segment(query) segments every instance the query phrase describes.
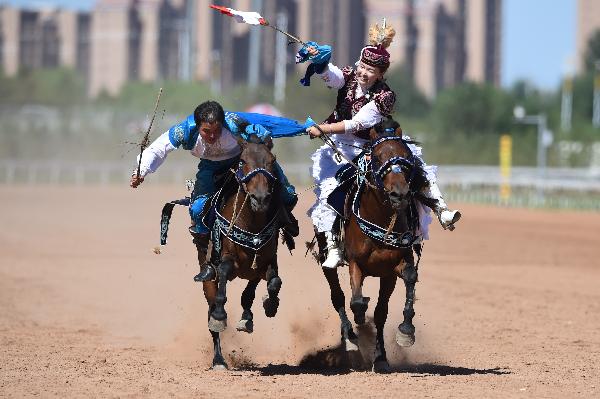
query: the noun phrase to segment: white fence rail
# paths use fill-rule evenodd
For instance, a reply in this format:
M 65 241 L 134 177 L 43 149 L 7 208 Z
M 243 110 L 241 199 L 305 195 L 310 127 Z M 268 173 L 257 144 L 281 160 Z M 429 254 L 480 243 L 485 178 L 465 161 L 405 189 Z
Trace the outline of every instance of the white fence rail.
M 117 162 L 97 161 L 91 162 L 53 161 L 0 160 L 0 184 L 98 184 L 123 183 L 128 181 L 135 166 L 129 162 Z M 516 187 L 540 188 L 551 190 L 600 191 L 600 169 L 580 168 L 547 168 L 545 176 L 541 177 L 535 167 L 513 167 L 509 185 Z M 498 186 L 503 182 L 498 166 L 439 166 L 439 183 L 443 186 L 457 186 L 467 189 L 478 186 Z M 150 179 L 163 183 L 182 183 L 187 179 L 193 178 L 196 171 L 196 164 L 188 162 L 166 162 L 158 172 L 152 175 Z M 305 185 L 311 183 L 308 163 L 283 163 L 287 175 L 294 184 Z

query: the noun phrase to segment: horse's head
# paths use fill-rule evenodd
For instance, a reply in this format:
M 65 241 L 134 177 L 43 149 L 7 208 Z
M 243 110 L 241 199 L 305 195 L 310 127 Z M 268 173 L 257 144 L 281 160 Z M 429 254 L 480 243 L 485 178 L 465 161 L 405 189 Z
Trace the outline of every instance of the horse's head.
M 386 193 L 393 208 L 398 209 L 404 209 L 409 205 L 409 201 L 414 191 L 414 180 L 417 174 L 421 171 L 417 165 L 418 160 L 413 155 L 403 139 L 400 125 L 394 120 L 390 118 L 370 130 L 371 146 L 371 170 L 375 184 Z
M 274 187 L 277 179 L 274 174 L 274 167 L 275 157 L 271 152 L 273 145 L 271 138 L 268 138 L 262 141 L 255 135 L 251 135 L 248 141 L 242 140 L 237 140 L 243 150 L 240 156 L 240 164 L 238 169 L 236 175 L 238 181 L 249 197 L 252 210 L 256 212 L 266 212 L 272 198 Z

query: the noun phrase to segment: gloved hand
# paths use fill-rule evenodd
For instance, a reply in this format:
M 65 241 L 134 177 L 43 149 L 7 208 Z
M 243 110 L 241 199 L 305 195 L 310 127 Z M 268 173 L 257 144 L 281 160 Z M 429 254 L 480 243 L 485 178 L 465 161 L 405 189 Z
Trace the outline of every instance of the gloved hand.
M 331 57 L 332 49 L 330 45 L 320 45 L 316 42 L 312 41 L 305 44 L 298 52 L 296 55 L 296 63 L 302 63 L 310 60 L 313 64 L 317 64 L 328 63 Z
M 310 78 L 315 73 L 322 73 L 327 66 L 331 57 L 332 48 L 328 45 L 319 45 L 318 43 L 310 41 L 300 49 L 296 55 L 296 63 L 303 63 L 310 59 L 311 63 L 308 67 L 304 78 L 300 80 L 301 84 L 305 86 L 310 86 Z

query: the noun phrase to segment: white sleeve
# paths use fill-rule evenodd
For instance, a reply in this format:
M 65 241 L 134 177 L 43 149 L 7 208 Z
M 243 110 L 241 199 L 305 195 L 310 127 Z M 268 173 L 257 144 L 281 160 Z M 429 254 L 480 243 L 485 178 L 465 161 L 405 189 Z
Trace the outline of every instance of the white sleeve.
M 174 150 L 176 148 L 171 143 L 169 139 L 169 130 L 160 136 L 141 153 L 142 158 L 140 170 L 140 176 L 144 177 L 148 174 L 156 171 L 166 158 L 167 154 Z M 139 164 L 140 155 L 138 155 L 135 170 L 136 172 Z
M 354 133 L 358 131 L 372 127 L 383 120 L 384 118 L 378 109 L 374 101 L 370 101 L 361 108 L 354 117 L 350 120 L 344 120 L 345 129 L 345 133 Z
M 345 83 L 345 81 L 343 73 L 338 67 L 331 63 L 329 63 L 327 67 L 323 73 L 319 74 L 328 87 L 332 88 L 339 89 L 343 87 Z

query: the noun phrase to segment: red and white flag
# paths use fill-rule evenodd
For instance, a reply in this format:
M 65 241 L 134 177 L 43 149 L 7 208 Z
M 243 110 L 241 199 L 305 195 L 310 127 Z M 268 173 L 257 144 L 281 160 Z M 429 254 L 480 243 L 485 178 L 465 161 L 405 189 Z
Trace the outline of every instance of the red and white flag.
M 232 17 L 239 23 L 245 23 L 253 25 L 268 25 L 268 23 L 259 13 L 255 12 L 249 12 L 239 11 L 231 8 L 220 6 L 210 5 L 210 7 L 221 12 L 222 14 L 227 15 Z

